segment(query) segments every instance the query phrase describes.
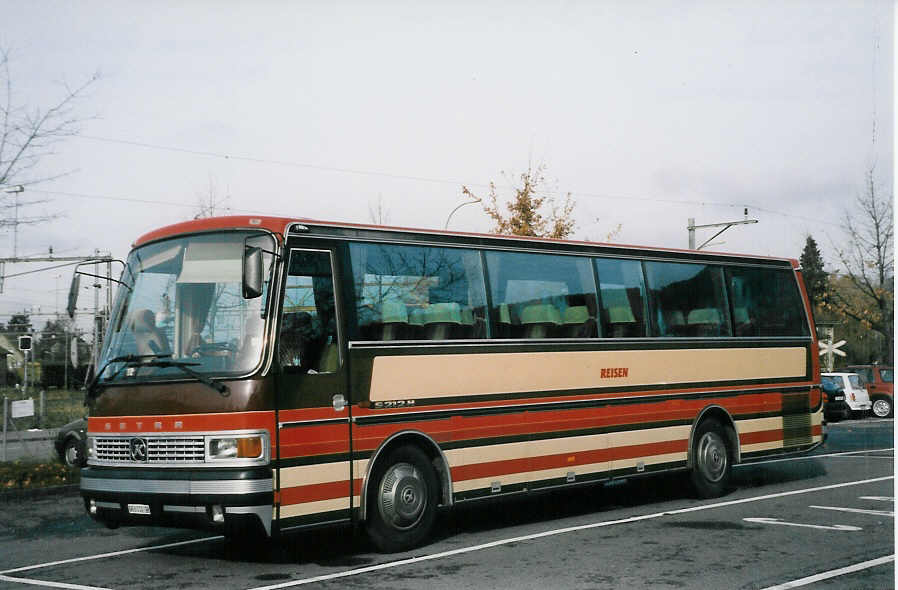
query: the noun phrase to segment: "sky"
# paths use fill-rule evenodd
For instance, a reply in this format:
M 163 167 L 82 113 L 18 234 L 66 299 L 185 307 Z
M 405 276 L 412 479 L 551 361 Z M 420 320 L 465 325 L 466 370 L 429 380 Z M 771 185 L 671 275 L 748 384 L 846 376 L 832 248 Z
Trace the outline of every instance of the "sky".
M 733 227 L 705 249 L 798 258 L 809 234 L 818 241 L 829 269 L 836 267 L 835 249 L 845 243 L 844 223 L 871 167 L 879 189 L 892 195 L 894 160 L 894 4 L 881 0 L 561 2 L 202 2 L 65 2 L 0 0 L 0 46 L 8 51 L 13 103 L 35 109 L 53 106 L 65 89 L 100 74 L 76 105 L 81 134 L 61 141 L 34 173 L 61 179 L 27 185 L 21 201 L 43 200 L 21 214 L 59 216 L 39 226 L 18 226 L 17 255 L 78 256 L 99 250 L 123 259 L 135 238 L 155 228 L 195 217 L 201 197 L 215 194 L 224 214 L 262 214 L 369 223 L 379 202 L 389 224 L 442 229 L 450 212 L 464 201 L 462 185 L 485 197 L 492 180 L 503 199 L 528 166 L 544 165 L 547 191 L 559 198 L 568 193 L 576 204 L 574 238 L 686 248 L 688 219 L 705 224 L 744 219 L 744 208 L 758 224 Z M 6 279 L 0 299 L 0 323 L 16 310 L 49 315 L 64 308 L 72 269 L 63 268 Z M 492 223 L 478 205 L 466 205 L 451 216 L 449 229 L 488 232 Z M 13 233 L 0 234 L 0 257 L 13 256 Z M 5 265 L 7 274 L 39 269 L 51 264 Z M 698 244 L 713 232 L 698 230 Z

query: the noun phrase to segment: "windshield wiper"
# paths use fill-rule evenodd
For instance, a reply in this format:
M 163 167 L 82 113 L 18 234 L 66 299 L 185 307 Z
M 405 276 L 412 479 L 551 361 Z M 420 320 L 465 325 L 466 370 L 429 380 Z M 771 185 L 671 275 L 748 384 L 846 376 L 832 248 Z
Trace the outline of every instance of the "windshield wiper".
M 170 353 L 166 354 L 156 354 L 136 355 L 132 354 L 117 356 L 108 360 L 96 374 L 87 387 L 87 397 L 91 398 L 96 391 L 97 386 L 103 373 L 111 364 L 119 362 L 124 363 L 116 372 L 111 375 L 107 381 L 112 381 L 119 375 L 124 368 L 135 363 L 142 363 L 147 360 L 155 360 L 172 357 Z
M 191 366 L 195 366 L 201 364 L 196 362 L 192 362 L 169 360 L 158 360 L 164 357 L 170 357 L 170 355 L 161 355 L 161 356 L 147 362 L 141 362 L 132 366 L 141 367 L 154 367 L 163 368 L 174 367 L 193 377 L 198 381 L 217 391 L 223 397 L 228 397 L 230 394 L 229 388 L 225 385 L 214 380 L 190 368 Z

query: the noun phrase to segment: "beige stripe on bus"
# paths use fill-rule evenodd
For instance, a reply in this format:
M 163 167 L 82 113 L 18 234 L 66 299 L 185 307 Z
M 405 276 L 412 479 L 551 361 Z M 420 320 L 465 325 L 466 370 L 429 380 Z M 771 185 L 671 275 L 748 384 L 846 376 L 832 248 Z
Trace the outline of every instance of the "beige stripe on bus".
M 334 499 L 317 501 L 290 505 L 282 505 L 280 509 L 280 518 L 286 518 L 295 517 L 340 510 L 345 510 L 350 508 L 350 498 L 348 497 Z M 360 499 L 358 496 L 353 496 L 352 501 L 353 505 L 358 506 Z
M 339 481 L 348 481 L 350 473 L 350 461 L 319 464 L 284 468 L 280 468 L 280 482 L 281 488 L 286 488 L 299 486 L 334 482 Z
M 406 400 L 476 395 L 496 395 L 521 392 L 559 391 L 598 387 L 643 386 L 688 383 L 782 379 L 801 379 L 805 377 L 807 349 L 802 347 L 778 347 L 774 348 L 748 348 L 612 351 L 585 351 L 433 355 L 379 356 L 374 359 L 370 392 L 370 401 Z M 626 368 L 626 377 L 601 377 L 603 369 L 615 369 Z M 616 375 L 622 372 L 609 372 L 605 375 Z

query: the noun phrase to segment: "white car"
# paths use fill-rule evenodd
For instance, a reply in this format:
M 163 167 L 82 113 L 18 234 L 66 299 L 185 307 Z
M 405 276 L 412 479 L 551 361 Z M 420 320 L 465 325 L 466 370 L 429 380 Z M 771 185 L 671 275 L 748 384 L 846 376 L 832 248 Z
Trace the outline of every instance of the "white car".
M 867 415 L 872 407 L 871 399 L 867 391 L 861 384 L 859 376 L 855 373 L 844 372 L 846 373 L 821 373 L 822 380 L 832 382 L 838 387 L 843 388 L 845 395 L 845 401 L 855 416 L 863 416 Z

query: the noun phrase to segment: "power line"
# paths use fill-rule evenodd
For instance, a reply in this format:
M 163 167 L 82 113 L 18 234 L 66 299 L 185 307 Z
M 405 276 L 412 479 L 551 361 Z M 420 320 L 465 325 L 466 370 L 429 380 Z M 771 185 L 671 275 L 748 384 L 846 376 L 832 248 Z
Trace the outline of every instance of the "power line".
M 490 188 L 491 184 L 473 183 L 461 180 L 398 174 L 380 171 L 327 166 L 291 161 L 269 159 L 256 157 L 235 155 L 205 150 L 199 150 L 128 140 L 85 135 L 79 135 L 78 137 L 95 141 L 106 142 L 158 150 L 208 157 L 256 163 L 264 163 L 276 165 L 371 176 L 379 176 L 387 178 L 482 188 Z M 619 200 L 634 200 L 684 205 L 735 207 L 743 207 L 745 203 L 736 204 L 710 201 L 667 199 L 646 196 L 616 195 L 579 191 L 569 191 L 572 195 L 580 197 Z M 538 191 L 544 195 L 557 195 L 560 191 Z
M 300 162 L 231 154 L 206 150 L 202 150 L 130 140 L 88 135 L 78 135 L 74 137 L 95 141 L 191 155 L 210 158 L 265 164 L 369 176 L 376 176 L 394 179 L 482 188 L 490 188 L 491 184 L 473 183 L 460 180 L 401 174 L 380 171 L 322 165 Z M 590 199 L 636 201 L 670 204 L 682 206 L 707 206 L 731 208 L 741 208 L 746 207 L 771 214 L 840 227 L 840 224 L 769 209 L 749 202 L 731 203 L 710 200 L 674 199 L 635 195 L 615 195 L 585 191 L 568 191 L 573 196 Z M 163 205 L 193 209 L 196 205 L 127 197 L 116 197 L 57 191 L 46 191 L 32 190 L 38 192 L 74 197 L 100 199 Z M 562 191 L 538 191 L 541 195 L 554 196 L 562 193 Z M 242 213 L 261 213 L 256 210 L 231 210 Z

